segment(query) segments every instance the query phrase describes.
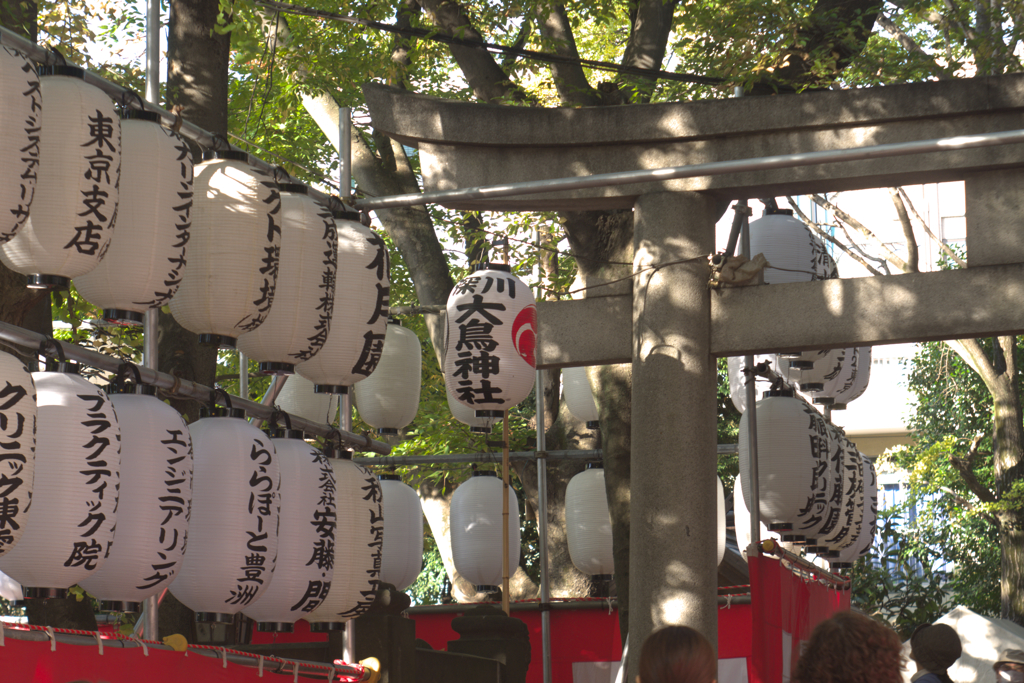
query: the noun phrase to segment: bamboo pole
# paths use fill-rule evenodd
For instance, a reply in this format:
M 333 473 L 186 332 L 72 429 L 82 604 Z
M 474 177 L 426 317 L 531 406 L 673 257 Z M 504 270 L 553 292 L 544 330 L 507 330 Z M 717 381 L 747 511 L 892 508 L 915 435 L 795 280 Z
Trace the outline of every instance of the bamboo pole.
M 503 492 L 502 509 L 502 610 L 510 617 L 509 587 L 510 571 L 509 564 L 510 560 L 509 553 L 509 498 L 510 494 L 509 475 L 509 444 L 510 436 L 509 429 L 508 410 L 504 410 L 503 421 L 502 472 Z

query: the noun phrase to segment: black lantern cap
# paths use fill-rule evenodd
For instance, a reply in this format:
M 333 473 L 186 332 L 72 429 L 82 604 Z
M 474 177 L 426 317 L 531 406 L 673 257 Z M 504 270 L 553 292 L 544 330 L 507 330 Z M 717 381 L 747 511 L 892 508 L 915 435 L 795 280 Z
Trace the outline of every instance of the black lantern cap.
M 103 611 L 107 611 L 127 613 L 141 613 L 142 603 L 133 601 L 100 601 L 100 609 Z
M 383 481 L 401 481 L 401 476 L 397 474 L 387 473 L 378 475 L 378 480 Z
M 73 361 L 69 361 L 65 359 L 48 359 L 46 365 L 46 372 L 57 372 L 76 375 L 80 374 L 81 366 L 80 364 Z
M 474 426 L 469 428 L 471 433 L 486 434 L 490 434 L 492 431 L 492 429 L 487 427 L 480 427 Z
M 206 345 L 215 345 L 220 348 L 231 349 L 236 349 L 236 338 L 229 337 L 224 335 L 206 333 L 199 335 L 199 343 Z
M 594 420 L 592 421 L 586 421 L 585 424 L 586 428 L 593 430 L 598 430 L 600 427 L 600 420 Z
M 113 324 L 124 326 L 137 326 L 143 323 L 144 314 L 139 312 L 120 309 L 113 308 L 109 309 L 103 309 L 102 314 L 102 318 L 106 321 Z
M 497 473 L 493 471 L 488 470 L 484 471 L 478 470 L 474 470 L 470 476 L 477 477 L 483 477 L 487 476 L 492 477 L 497 477 Z
M 37 72 L 39 76 L 65 76 L 84 79 L 86 71 L 82 68 L 70 65 L 62 64 L 58 65 L 45 65 L 39 66 Z
M 293 633 L 295 624 L 287 622 L 257 622 L 257 632 Z
M 497 410 L 475 410 L 475 417 L 480 418 L 504 418 L 504 412 Z
M 272 438 L 279 439 L 295 439 L 302 440 L 306 436 L 302 430 L 289 428 L 275 428 L 277 429 L 265 430 Z
M 853 563 L 849 562 L 833 562 L 829 561 L 830 569 L 850 569 L 853 567 Z
M 209 612 L 196 612 L 196 623 L 233 623 L 234 619 L 234 615 L 232 614 Z
M 781 536 L 781 540 L 784 542 L 796 544 L 801 545 L 805 543 L 806 541 L 805 537 L 802 535 L 790 533 L 783 533 Z
M 126 108 L 120 114 L 120 118 L 123 120 L 138 120 L 154 122 L 159 124 L 163 121 L 161 115 L 156 112 L 130 108 Z
M 318 633 L 345 630 L 345 622 L 317 622 L 309 624 L 310 631 L 314 633 Z
M 308 195 L 308 191 L 309 189 L 307 185 L 300 183 L 278 183 L 278 189 L 282 192 L 287 192 Z
M 774 389 L 763 392 L 762 398 L 775 397 L 793 397 L 795 392 L 791 389 Z
M 349 393 L 349 387 L 345 385 L 314 384 L 314 393 L 318 393 L 339 394 L 343 395 Z
M 398 435 L 399 431 L 397 428 L 386 427 L 377 429 L 377 434 L 387 436 L 394 435 Z
M 823 383 L 800 383 L 799 385 L 802 391 L 808 392 L 813 391 L 823 391 L 824 387 Z
M 331 212 L 333 217 L 337 220 L 347 220 L 361 224 L 360 218 L 360 214 L 358 211 L 346 209 L 341 210 L 333 209 Z
M 486 264 L 485 269 L 511 273 L 511 266 L 508 264 L 494 263 Z
M 203 161 L 216 159 L 238 161 L 248 163 L 249 159 L 249 155 L 245 152 L 238 150 L 228 149 L 230 150 L 207 150 L 203 152 Z
M 815 366 L 813 361 L 800 360 L 790 360 L 789 364 L 790 368 L 795 369 L 806 370 L 811 369 Z
M 260 362 L 258 366 L 258 374 L 263 375 L 290 375 L 294 374 L 294 364 L 279 362 Z
M 792 531 L 792 523 L 774 523 L 769 525 L 769 531 Z
M 500 587 L 495 585 L 480 584 L 478 585 L 474 585 L 475 590 L 479 592 L 492 593 L 496 593 L 500 591 Z
M 793 216 L 795 212 L 791 209 L 767 207 L 764 215 L 784 215 Z
M 599 462 L 588 462 L 586 465 L 586 469 L 603 469 L 603 463 Z
M 57 275 L 37 274 L 31 274 L 26 276 L 26 286 L 30 289 L 39 289 L 51 291 L 64 290 L 68 289 L 70 285 L 70 279 L 66 277 Z
M 830 397 L 818 397 L 813 399 L 813 403 L 818 405 L 833 406 L 835 402 L 834 398 Z

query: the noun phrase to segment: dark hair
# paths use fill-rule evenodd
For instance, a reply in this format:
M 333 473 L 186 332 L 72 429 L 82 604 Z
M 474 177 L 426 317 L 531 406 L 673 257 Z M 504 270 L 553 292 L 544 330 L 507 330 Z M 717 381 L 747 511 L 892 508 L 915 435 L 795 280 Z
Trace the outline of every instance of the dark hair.
M 794 683 L 901 683 L 904 661 L 901 651 L 902 644 L 897 634 L 889 627 L 862 614 L 851 612 L 839 612 L 829 619 L 818 624 L 812 633 L 805 650 L 798 662 L 792 679 Z
M 717 678 L 717 660 L 711 644 L 701 633 L 689 627 L 683 626 L 667 626 L 650 634 L 643 644 L 640 655 L 639 674 L 641 683 L 710 683 Z

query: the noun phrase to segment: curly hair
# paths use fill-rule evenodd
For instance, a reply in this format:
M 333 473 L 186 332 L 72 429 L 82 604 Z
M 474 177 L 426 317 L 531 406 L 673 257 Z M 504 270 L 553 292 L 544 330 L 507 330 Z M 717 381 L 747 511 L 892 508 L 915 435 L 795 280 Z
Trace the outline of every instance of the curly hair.
M 714 650 L 706 638 L 696 630 L 685 626 L 667 626 L 650 634 L 642 646 L 639 663 L 639 677 L 641 683 L 711 683 L 717 678 L 717 661 Z
M 889 627 L 862 614 L 847 611 L 838 613 L 815 628 L 803 654 L 799 659 L 792 679 L 794 683 L 900 683 L 905 661 L 901 653 L 902 645 L 898 635 Z

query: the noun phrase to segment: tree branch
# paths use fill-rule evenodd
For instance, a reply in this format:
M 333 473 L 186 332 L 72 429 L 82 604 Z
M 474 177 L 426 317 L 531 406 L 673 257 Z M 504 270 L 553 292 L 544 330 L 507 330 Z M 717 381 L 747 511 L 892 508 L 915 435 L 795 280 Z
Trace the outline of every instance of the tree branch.
M 551 69 L 555 85 L 562 103 L 569 106 L 595 106 L 603 103 L 600 95 L 589 83 L 581 65 L 577 63 L 564 64 L 552 63 Z M 546 14 L 537 10 L 540 17 L 539 29 L 542 36 L 553 42 L 554 53 L 575 59 L 579 57 L 574 35 L 564 6 L 560 4 L 555 6 Z
M 786 198 L 790 205 L 801 220 L 816 234 L 844 252 L 847 255 L 862 265 L 871 275 L 881 276 L 883 274 L 868 263 L 861 255 L 820 228 L 818 224 L 812 221 L 799 207 L 792 197 L 787 196 Z
M 932 66 L 931 72 L 938 80 L 946 80 L 952 78 L 949 73 L 934 61 L 934 57 L 925 50 L 915 41 L 895 24 L 891 18 L 880 12 L 876 18 L 876 23 L 900 43 L 903 48 L 909 52 L 919 54 L 927 58 Z
M 886 259 L 901 271 L 908 272 L 908 264 L 879 239 L 874 233 L 855 218 L 829 201 L 822 195 L 814 194 L 811 198 L 815 203 L 830 211 L 838 218 L 859 232 L 866 238 L 874 242 L 886 256 Z
M 998 377 L 989 359 L 976 339 L 963 339 L 959 340 L 945 340 L 945 343 L 967 363 L 969 367 L 979 374 L 989 391 L 994 392 L 998 390 Z
M 951 489 L 941 486 L 940 490 L 952 497 L 955 503 L 970 511 L 976 511 L 978 507 Z M 990 513 L 982 511 L 978 511 L 980 515 L 992 523 L 998 528 L 1001 526 L 998 518 Z
M 524 102 L 529 99 L 524 92 L 510 82 L 509 77 L 485 48 L 451 44 L 450 50 L 476 97 L 479 101 L 496 103 L 509 100 Z M 459 3 L 448 0 L 419 0 L 419 4 L 429 13 L 435 25 L 442 31 L 450 35 L 483 42 L 483 37 L 474 27 L 467 13 Z
M 908 255 L 906 263 L 908 272 L 919 272 L 919 259 L 918 246 L 911 221 L 902 197 L 897 188 L 889 188 L 889 192 L 902 228 L 906 242 Z
M 904 201 L 905 205 L 909 208 L 918 224 L 934 242 L 944 254 L 962 268 L 968 267 L 967 261 L 962 258 L 934 233 L 917 210 L 915 206 L 906 193 L 904 189 L 900 186 L 899 192 Z

